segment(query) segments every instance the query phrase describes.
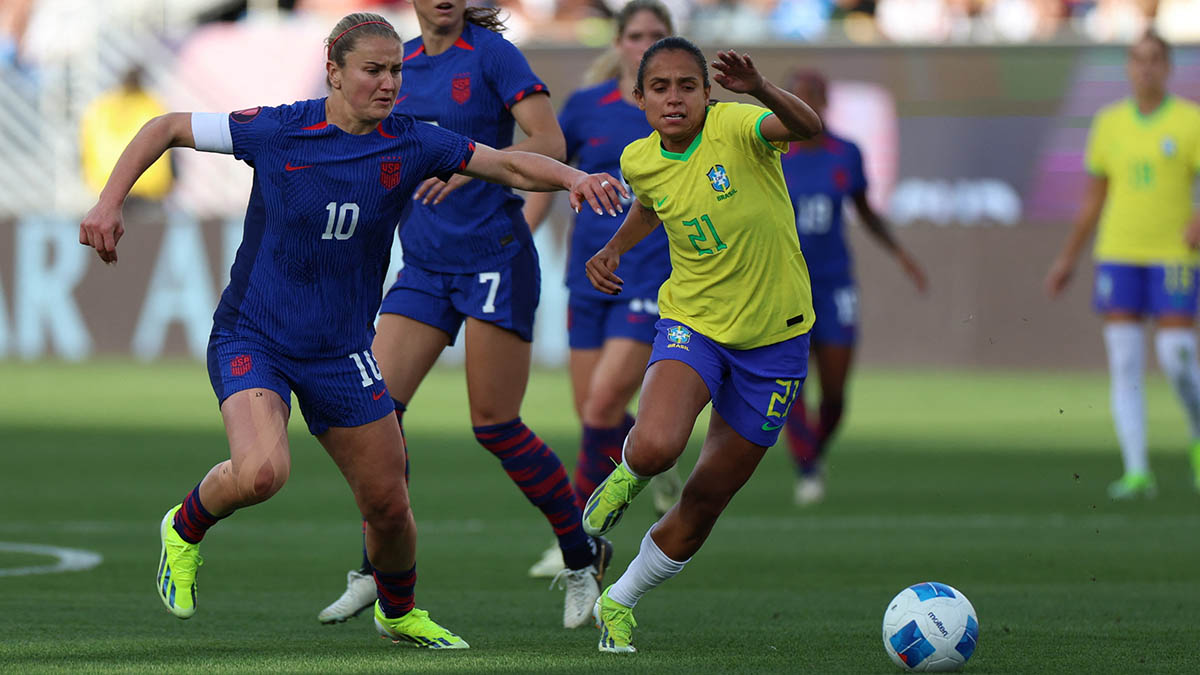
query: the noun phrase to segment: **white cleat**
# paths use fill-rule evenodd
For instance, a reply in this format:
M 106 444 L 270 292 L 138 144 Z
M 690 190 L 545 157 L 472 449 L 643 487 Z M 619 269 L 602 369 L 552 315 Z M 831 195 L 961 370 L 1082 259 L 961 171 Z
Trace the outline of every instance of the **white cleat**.
M 683 486 L 683 481 L 676 466 L 672 466 L 670 469 L 653 477 L 649 486 L 655 511 L 660 517 L 664 515 L 678 502 Z
M 528 576 L 532 578 L 552 578 L 557 576 L 559 572 L 566 568 L 560 548 L 556 542 L 547 548 L 543 553 L 540 559 L 529 568 L 528 572 Z
M 823 501 L 825 496 L 825 488 L 823 478 L 820 474 L 811 474 L 813 475 L 802 476 L 797 479 L 794 494 L 795 505 L 802 507 L 812 505 Z
M 338 599 L 318 614 L 318 620 L 324 624 L 330 624 L 343 622 L 374 606 L 377 599 L 376 583 L 372 575 L 353 570 L 348 572 L 346 590 Z
M 593 609 L 600 595 L 600 585 L 613 554 L 612 544 L 602 537 L 594 537 L 597 547 L 597 554 L 592 564 L 579 570 L 561 569 L 552 582 L 551 587 L 557 585 L 565 588 L 563 622 L 564 628 L 573 629 L 592 623 Z

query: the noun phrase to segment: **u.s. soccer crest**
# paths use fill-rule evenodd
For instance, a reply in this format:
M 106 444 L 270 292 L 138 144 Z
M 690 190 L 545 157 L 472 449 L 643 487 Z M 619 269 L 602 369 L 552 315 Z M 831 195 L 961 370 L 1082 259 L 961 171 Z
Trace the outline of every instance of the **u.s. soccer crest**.
M 723 165 L 718 164 L 713 166 L 707 174 L 713 189 L 718 192 L 725 192 L 731 187 L 731 183 Z
M 682 325 L 677 325 L 670 328 L 667 333 L 668 340 L 672 343 L 681 345 L 686 344 L 690 341 L 691 331 Z
M 469 100 L 471 93 L 471 79 L 469 73 L 458 75 L 452 79 L 452 97 L 455 102 L 459 104 L 464 104 Z
M 399 157 L 386 157 L 381 160 L 380 169 L 380 182 L 386 189 L 390 190 L 397 186 L 401 179 L 401 162 Z

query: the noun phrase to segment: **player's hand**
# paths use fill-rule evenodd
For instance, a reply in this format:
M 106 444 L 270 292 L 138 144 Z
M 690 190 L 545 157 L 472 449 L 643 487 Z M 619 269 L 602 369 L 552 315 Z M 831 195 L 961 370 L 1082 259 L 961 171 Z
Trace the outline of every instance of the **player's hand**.
M 757 91 L 762 88 L 764 81 L 763 75 L 759 72 L 748 54 L 738 54 L 735 50 L 719 51 L 716 58 L 711 65 L 716 72 L 713 77 L 716 82 L 731 92 L 747 94 Z
M 414 193 L 413 200 L 420 201 L 424 205 L 439 204 L 451 193 L 473 179 L 472 177 L 461 174 L 454 174 L 449 181 L 444 181 L 436 177 L 427 178 L 417 189 Z
M 82 245 L 93 247 L 97 252 L 102 261 L 108 264 L 116 264 L 117 258 L 116 245 L 124 233 L 122 211 L 120 206 L 112 207 L 98 202 L 88 213 L 81 222 L 79 240 Z
M 1055 260 L 1047 274 L 1045 281 L 1045 291 L 1050 298 L 1055 298 L 1067 287 L 1074 270 L 1073 261 L 1066 259 L 1060 258 Z
M 906 251 L 900 250 L 897 255 L 898 260 L 904 272 L 910 279 L 920 294 L 924 294 L 927 290 L 928 284 L 924 270 L 914 259 L 910 257 Z
M 620 255 L 606 247 L 596 253 L 585 265 L 585 274 L 595 289 L 610 295 L 617 295 L 621 292 L 623 285 L 623 280 L 615 274 L 620 259 Z
M 623 213 L 623 208 L 620 201 L 620 197 L 629 198 L 629 193 L 621 182 L 604 172 L 592 174 L 581 174 L 569 188 L 569 200 L 572 208 L 577 214 L 586 202 L 598 216 L 605 212 L 614 217 L 619 213 Z
M 1200 220 L 1196 220 L 1189 225 L 1185 232 L 1185 243 L 1191 248 L 1195 249 L 1200 248 Z

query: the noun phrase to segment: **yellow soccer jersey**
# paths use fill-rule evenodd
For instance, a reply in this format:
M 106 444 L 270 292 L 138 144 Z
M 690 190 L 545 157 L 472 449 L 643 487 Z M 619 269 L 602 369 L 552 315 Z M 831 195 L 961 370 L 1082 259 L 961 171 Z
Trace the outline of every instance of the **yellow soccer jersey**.
M 702 131 L 683 154 L 664 150 L 658 132 L 630 144 L 621 155 L 621 172 L 642 204 L 656 212 L 667 231 L 672 271 L 660 289 L 658 303 L 661 316 L 685 323 L 725 347 L 742 350 L 769 345 L 807 333 L 815 320 L 808 271 L 799 247 L 792 207 L 778 157 L 788 144 L 768 142 L 761 134 L 760 124 L 771 112 L 759 106 L 734 103 L 718 103 L 709 107 Z
M 1094 252 L 1098 261 L 1134 264 L 1175 264 L 1196 263 L 1197 255 L 1184 243 L 1184 234 L 1192 216 L 1192 186 L 1200 165 L 1200 106 L 1169 95 L 1159 109 L 1149 115 L 1142 115 L 1131 98 L 1107 106 L 1096 115 L 1088 140 L 1085 162 L 1090 174 L 1108 177 L 1108 193 L 1100 221 Z

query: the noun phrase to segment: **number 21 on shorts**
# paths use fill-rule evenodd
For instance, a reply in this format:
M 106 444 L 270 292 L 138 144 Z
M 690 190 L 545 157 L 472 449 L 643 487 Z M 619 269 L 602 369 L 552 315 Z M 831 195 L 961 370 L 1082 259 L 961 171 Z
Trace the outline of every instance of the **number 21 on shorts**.
M 765 415 L 773 421 L 777 420 L 778 424 L 774 425 L 770 422 L 764 423 L 763 431 L 773 431 L 782 425 L 801 390 L 802 380 L 796 379 L 776 379 L 775 383 L 780 386 L 780 390 L 772 392 L 769 404 Z

